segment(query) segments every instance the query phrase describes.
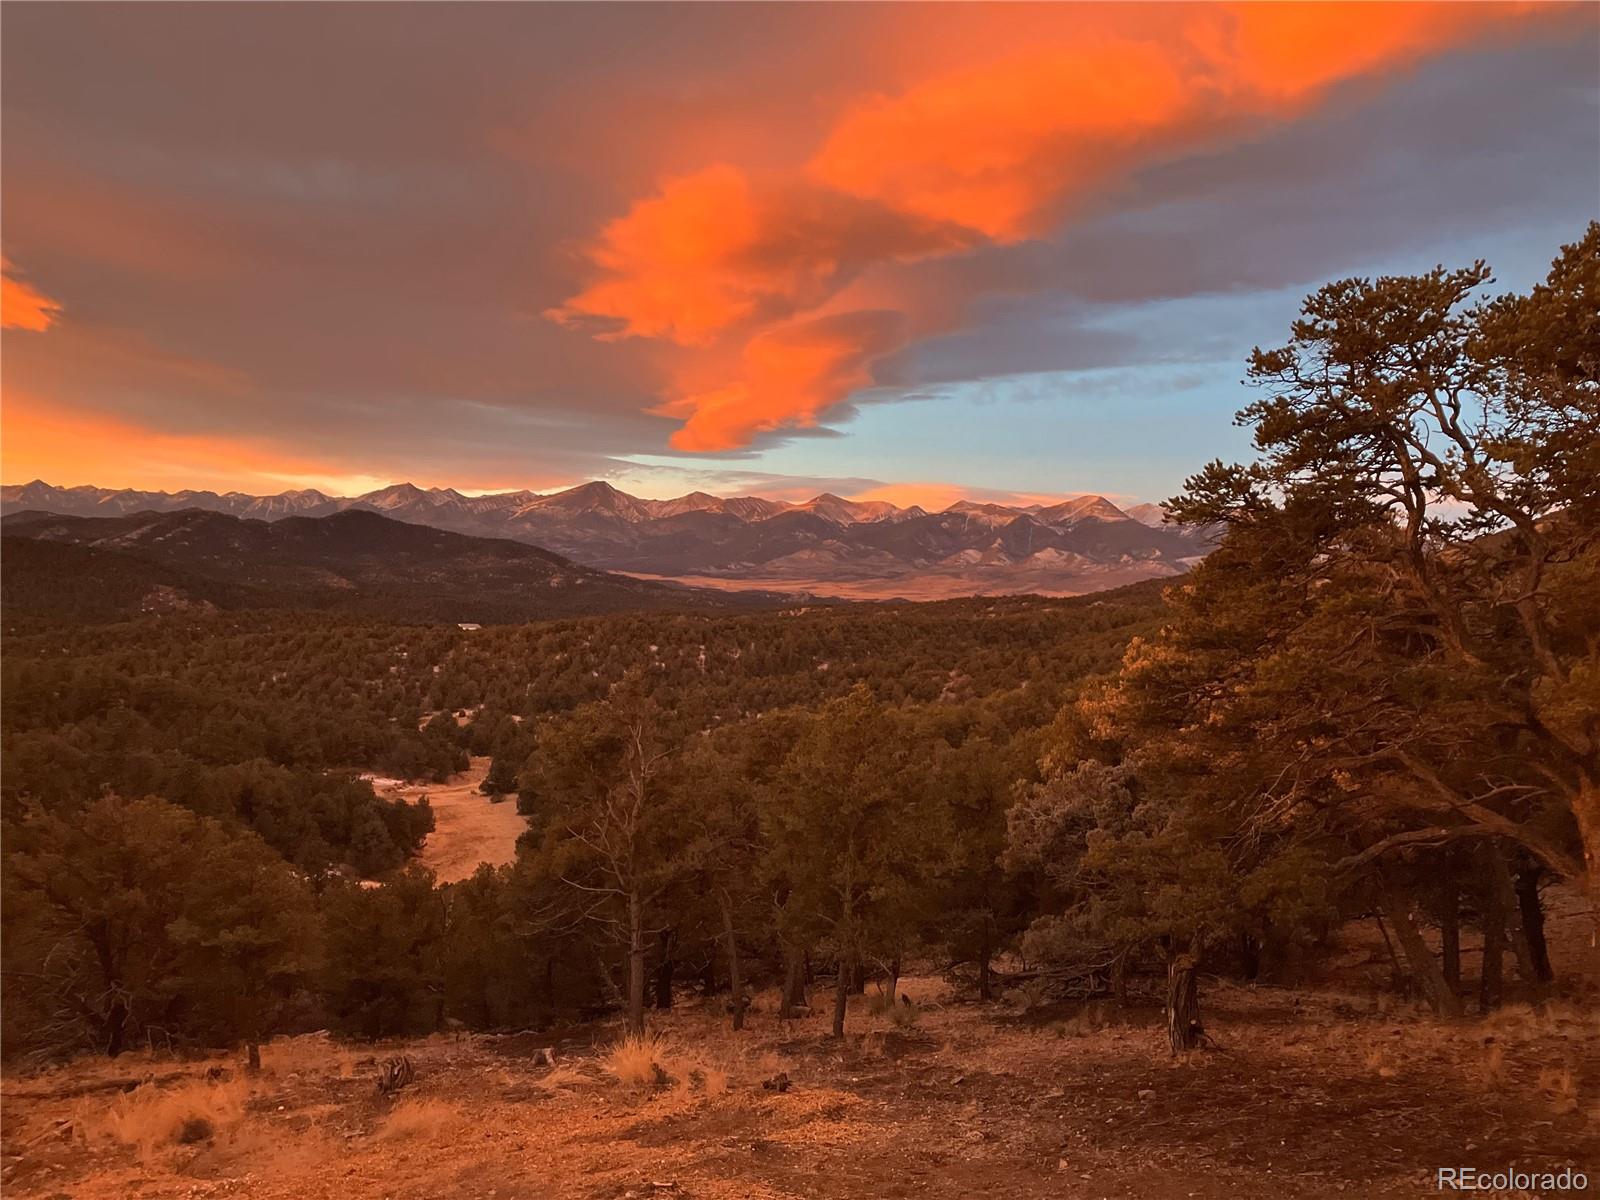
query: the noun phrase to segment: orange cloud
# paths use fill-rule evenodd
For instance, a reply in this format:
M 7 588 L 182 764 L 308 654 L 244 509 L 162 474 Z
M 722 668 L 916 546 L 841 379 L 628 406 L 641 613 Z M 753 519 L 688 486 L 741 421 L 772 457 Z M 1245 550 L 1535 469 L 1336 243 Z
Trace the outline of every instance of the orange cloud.
M 359 495 L 406 479 L 420 487 L 462 485 L 461 464 L 431 456 L 420 473 L 412 462 L 374 464 L 366 447 L 352 445 L 353 459 L 306 455 L 276 437 L 168 432 L 146 428 L 135 421 L 44 398 L 42 394 L 8 385 L 0 415 L 0 479 L 17 484 L 37 478 L 62 486 L 92 483 L 98 486 L 175 490 L 239 490 L 267 494 L 313 487 L 330 495 Z M 548 489 L 576 482 L 564 474 L 530 474 L 524 462 L 515 461 L 479 477 L 478 486 L 464 491 L 476 493 L 525 488 Z
M 1074 199 L 1093 194 L 1154 157 L 1192 147 L 1243 119 L 1288 117 L 1333 82 L 1407 62 L 1465 39 L 1522 10 L 1510 5 L 1262 4 L 1186 8 L 1177 26 L 1083 46 L 1042 47 L 978 67 L 934 77 L 893 97 L 876 97 L 843 115 L 809 166 L 813 177 L 845 191 L 930 219 L 958 222 L 1002 243 L 1045 230 Z
M 724 367 L 724 378 L 687 389 L 652 411 L 686 421 L 670 442 L 678 449 L 713 453 L 746 445 L 763 432 L 816 425 L 828 410 L 871 381 L 871 361 L 929 330 L 910 318 L 898 321 L 894 338 L 860 334 L 859 298 L 895 294 L 880 276 L 917 259 L 961 253 L 978 245 L 1012 243 L 1053 229 L 1075 206 L 1103 195 L 1145 165 L 1200 148 L 1247 124 L 1292 118 L 1334 84 L 1400 66 L 1464 40 L 1526 9 L 1501 5 L 1244 4 L 1117 10 L 1138 29 L 1023 49 L 973 67 L 937 74 L 890 96 L 870 97 L 843 113 L 806 163 L 759 180 L 729 164 L 676 178 L 603 229 L 588 254 L 599 278 L 549 315 L 568 325 L 594 327 L 598 336 L 663 338 L 707 355 L 692 373 Z M 906 315 L 959 311 L 918 297 Z M 731 354 L 722 342 L 738 337 L 744 348 Z
M 1468 39 L 1509 18 L 1527 14 L 1535 6 L 1524 4 L 1391 3 L 1378 7 L 1362 4 L 1322 3 L 1268 4 L 1247 3 L 1220 9 L 1221 22 L 1201 22 L 1190 38 L 1207 56 L 1216 60 L 1236 87 L 1247 89 L 1269 100 L 1300 100 L 1330 85 L 1372 71 L 1406 64 Z
M 671 436 L 672 447 L 689 452 L 717 452 L 746 445 L 758 434 L 785 427 L 814 427 L 820 415 L 843 397 L 871 383 L 869 363 L 904 343 L 904 323 L 899 313 L 863 310 L 770 328 L 752 338 L 743 348 L 734 381 L 720 388 L 689 393 L 660 405 L 654 412 L 684 420 L 685 425 Z
M 15 277 L 13 267 L 9 260 L 0 256 L 0 328 L 16 329 L 39 332 L 49 329 L 59 317 L 62 311 L 61 305 L 26 282 Z
M 4 408 L 0 412 L 0 476 L 12 483 L 36 478 L 73 484 L 92 480 L 99 485 L 153 488 L 229 488 L 254 482 L 273 492 L 295 477 L 331 480 L 341 475 L 338 466 L 296 458 L 271 440 L 155 432 L 114 417 L 65 406 L 8 388 Z
M 872 197 L 929 219 L 952 221 L 999 240 L 1016 240 L 1035 226 L 1043 209 L 1070 191 L 1087 191 L 1123 168 L 1153 134 L 1167 134 L 1194 109 L 1197 97 L 1168 48 L 1132 41 L 1090 47 L 1050 48 L 928 81 L 893 99 L 877 98 L 845 115 L 809 166 L 815 177 L 852 194 Z
M 606 276 L 547 315 L 566 324 L 601 321 L 603 337 L 627 335 L 667 338 L 686 345 L 706 344 L 724 330 L 753 318 L 775 319 L 822 302 L 867 263 L 908 259 L 960 247 L 965 236 L 959 230 L 917 220 L 846 195 L 800 182 L 757 183 L 736 167 L 720 165 L 666 183 L 657 195 L 637 203 L 627 215 L 606 225 L 589 255 Z

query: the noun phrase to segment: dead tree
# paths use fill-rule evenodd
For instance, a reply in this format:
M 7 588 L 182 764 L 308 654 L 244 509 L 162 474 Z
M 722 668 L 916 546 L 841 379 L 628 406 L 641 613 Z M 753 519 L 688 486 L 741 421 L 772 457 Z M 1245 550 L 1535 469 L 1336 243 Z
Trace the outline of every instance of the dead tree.
M 646 965 L 646 909 L 663 885 L 659 864 L 649 862 L 645 838 L 653 796 L 652 784 L 666 756 L 651 745 L 646 721 L 635 719 L 625 729 L 626 748 L 620 780 L 606 790 L 586 825 L 569 830 L 573 837 L 595 853 L 604 882 L 595 886 L 567 878 L 566 883 L 583 891 L 610 898 L 621 909 L 622 917 L 599 917 L 607 923 L 622 926 L 627 948 L 626 1020 L 628 1033 L 637 1036 L 644 1033 Z

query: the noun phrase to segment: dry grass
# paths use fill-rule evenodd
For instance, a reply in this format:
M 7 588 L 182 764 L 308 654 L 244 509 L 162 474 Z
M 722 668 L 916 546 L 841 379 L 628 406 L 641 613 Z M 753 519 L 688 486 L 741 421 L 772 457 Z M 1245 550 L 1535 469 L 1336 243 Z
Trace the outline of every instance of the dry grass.
M 587 1076 L 575 1067 L 564 1064 L 555 1067 L 536 1081 L 536 1086 L 549 1091 L 559 1091 L 563 1089 L 576 1087 L 587 1081 Z
M 698 1093 L 710 1097 L 722 1096 L 728 1091 L 730 1076 L 726 1069 L 707 1061 L 703 1055 L 689 1055 L 675 1058 L 669 1072 L 675 1081 L 675 1092 L 684 1097 Z
M 1487 1047 L 1482 1061 L 1480 1082 L 1485 1090 L 1494 1092 L 1504 1085 L 1507 1076 L 1504 1048 L 1496 1042 Z
M 653 1089 L 671 1085 L 674 1093 L 683 1096 L 694 1094 L 716 1097 L 727 1093 L 735 1075 L 752 1080 L 760 1070 L 778 1061 L 768 1053 L 753 1057 L 748 1043 L 735 1038 L 721 1025 L 702 1030 L 699 1035 L 681 1041 L 650 1032 L 642 1037 L 626 1037 L 602 1057 L 602 1066 L 620 1083 L 634 1088 Z M 580 1072 L 571 1071 L 570 1080 L 550 1081 L 558 1075 L 559 1067 L 544 1078 L 540 1086 L 558 1088 L 585 1078 Z
M 615 1045 L 604 1057 L 604 1067 L 624 1085 L 644 1087 L 665 1083 L 670 1076 L 665 1064 L 669 1053 L 667 1040 L 658 1034 L 647 1033 L 642 1035 L 629 1035 Z
M 335 1042 L 326 1032 L 277 1039 L 262 1045 L 262 1068 L 264 1073 L 271 1075 L 320 1074 L 333 1068 L 341 1079 L 353 1078 L 355 1073 L 355 1056 L 347 1047 Z M 242 1066 L 242 1062 L 235 1058 L 234 1067 Z
M 251 1091 L 248 1083 L 239 1079 L 216 1083 L 195 1079 L 170 1088 L 147 1086 L 117 1097 L 104 1112 L 86 1117 L 81 1126 L 91 1138 L 100 1137 L 137 1150 L 142 1160 L 151 1158 L 163 1146 L 204 1142 L 241 1120 Z
M 1049 999 L 1049 989 L 1045 981 L 1038 979 L 1026 980 L 1017 987 L 1006 993 L 1005 999 L 1014 1005 L 1023 1013 L 1031 1012 L 1047 1003 Z
M 1513 1042 L 1532 1040 L 1552 1035 L 1600 1039 L 1600 1012 L 1563 1001 L 1551 1001 L 1537 1007 L 1524 1003 L 1508 1004 L 1485 1018 L 1480 1027 L 1484 1032 Z
M 461 1105 L 433 1098 L 418 1098 L 399 1102 L 386 1118 L 376 1136 L 386 1140 L 409 1140 L 435 1138 L 455 1131 L 466 1119 Z
M 1600 1047 L 1593 1008 L 1513 1008 L 1484 1022 L 1434 1020 L 1403 1004 L 1382 1019 L 1368 995 L 1207 984 L 1204 1011 L 1229 1052 L 1168 1058 L 1158 1013 L 1149 1004 L 1123 1012 L 1093 1003 L 1050 1011 L 1057 1025 L 1018 1020 L 1011 1006 L 961 1003 L 940 980 L 917 978 L 909 990 L 922 1001 L 917 1037 L 902 1037 L 866 996 L 852 997 L 848 1038 L 830 1039 L 826 1011 L 785 1023 L 766 1012 L 732 1033 L 724 1003 L 688 1004 L 651 1016 L 653 1037 L 596 1046 L 592 1027 L 560 1039 L 559 1066 L 545 1067 L 528 1044 L 425 1039 L 355 1054 L 411 1054 L 425 1083 L 388 1106 L 365 1080 L 342 1080 L 344 1051 L 326 1038 L 294 1039 L 267 1047 L 267 1071 L 231 1084 L 201 1084 L 208 1063 L 164 1059 L 152 1073 L 185 1072 L 190 1085 L 148 1083 L 114 1103 L 109 1092 L 52 1096 L 95 1078 L 107 1085 L 129 1073 L 127 1058 L 8 1081 L 5 1194 L 23 1200 L 246 1195 L 255 1200 L 374 1200 L 403 1196 L 538 1196 L 558 1200 L 669 1194 L 716 1200 L 841 1200 L 905 1192 L 942 1200 L 985 1194 L 1040 1196 L 1087 1194 L 1147 1200 L 1280 1200 L 1284 1195 L 1412 1197 L 1427 1189 L 1417 1164 L 1444 1161 L 1470 1143 L 1476 1158 L 1503 1163 L 1531 1153 L 1563 1161 L 1600 1161 Z M 182 1146 L 185 1120 L 210 1120 L 211 1140 Z M 100 1120 L 93 1138 L 69 1117 L 83 1113 Z M 760 1086 L 782 1071 L 792 1085 L 782 1093 Z M 1284 1164 L 1293 1160 L 1300 1181 L 1285 1188 Z
M 1538 1088 L 1548 1102 L 1553 1112 L 1563 1114 L 1576 1111 L 1578 1107 L 1578 1083 L 1570 1067 L 1542 1069 L 1538 1078 Z
M 1382 1047 L 1370 1049 L 1365 1055 L 1364 1064 L 1366 1071 L 1381 1078 L 1395 1078 L 1399 1073 L 1388 1050 Z
M 871 1015 L 882 1018 L 895 1028 L 908 1029 L 916 1025 L 920 1016 L 920 1009 L 903 996 L 893 997 L 886 992 L 880 991 L 868 997 L 866 1008 Z

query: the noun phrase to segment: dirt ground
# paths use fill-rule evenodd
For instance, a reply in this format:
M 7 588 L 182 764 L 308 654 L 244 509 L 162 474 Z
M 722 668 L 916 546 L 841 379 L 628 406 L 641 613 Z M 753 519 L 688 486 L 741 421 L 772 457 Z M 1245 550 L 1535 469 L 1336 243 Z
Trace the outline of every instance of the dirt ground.
M 426 838 L 418 860 L 435 873 L 439 883 L 457 882 L 471 876 L 482 862 L 498 866 L 514 862 L 516 841 L 528 828 L 526 820 L 517 813 L 515 801 L 509 798 L 494 803 L 478 790 L 491 767 L 489 756 L 471 757 L 469 768 L 441 784 L 407 783 L 374 779 L 375 788 L 386 798 L 402 797 L 412 802 L 426 795 L 435 813 L 435 830 Z
M 685 997 L 670 1014 L 651 1014 L 665 1080 L 624 1083 L 606 1052 L 618 1039 L 614 1023 L 523 1034 L 352 1046 L 318 1034 L 270 1043 L 262 1076 L 247 1079 L 232 1056 L 191 1062 L 126 1055 L 4 1081 L 4 1193 L 8 1196 L 82 1200 L 208 1196 L 372 1200 L 695 1197 L 705 1200 L 993 1196 L 1229 1200 L 1340 1195 L 1406 1197 L 1432 1194 L 1435 1167 L 1583 1169 L 1600 1181 L 1600 1011 L 1591 1000 L 1510 1007 L 1484 1021 L 1441 1022 L 1372 992 L 1295 992 L 1209 983 L 1202 1002 L 1222 1048 L 1174 1061 L 1163 1049 L 1157 1007 L 1058 1006 L 1026 1010 L 1017 998 L 984 1005 L 955 996 L 941 979 L 908 979 L 919 1016 L 905 1028 L 868 1011 L 868 997 L 854 997 L 845 1040 L 829 1038 L 825 1014 L 780 1023 L 766 994 L 739 1035 L 726 1029 L 726 997 Z M 376 1093 L 377 1062 L 403 1052 L 415 1063 L 415 1081 L 391 1101 Z M 762 1086 L 782 1073 L 791 1083 L 783 1093 Z

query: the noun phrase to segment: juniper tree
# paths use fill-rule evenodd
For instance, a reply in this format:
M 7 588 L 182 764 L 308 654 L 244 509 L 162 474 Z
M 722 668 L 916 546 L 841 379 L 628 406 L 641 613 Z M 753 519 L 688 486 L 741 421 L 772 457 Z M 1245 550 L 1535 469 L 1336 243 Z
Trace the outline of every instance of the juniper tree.
M 673 770 L 674 785 L 682 792 L 689 839 L 681 852 L 689 887 L 710 894 L 714 902 L 729 973 L 733 1030 L 742 1029 L 747 1005 L 740 941 L 746 917 L 759 921 L 764 909 L 762 858 L 761 796 L 795 740 L 801 721 L 797 714 L 779 713 L 693 737 Z
M 914 934 L 921 910 L 949 859 L 947 816 L 926 777 L 927 756 L 889 709 L 876 702 L 866 685 L 858 685 L 846 696 L 830 702 L 809 723 L 783 761 L 764 800 L 762 822 L 769 854 L 781 866 L 797 916 L 812 922 L 838 956 L 833 1033 L 843 1036 L 850 974 L 870 951 L 896 948 Z
M 148 1032 L 232 1035 L 255 1047 L 268 1032 L 279 1007 L 311 970 L 316 935 L 306 888 L 295 872 L 254 835 L 230 833 L 222 824 L 161 800 L 107 796 L 77 811 L 50 812 L 34 809 L 8 828 L 5 913 L 8 1003 L 19 1002 L 33 1012 L 34 1034 L 61 1049 L 84 1039 L 115 1056 Z
M 245 1043 L 250 1070 L 260 1069 L 260 1044 L 269 1037 L 297 992 L 312 979 L 317 962 L 319 927 L 308 883 L 254 835 L 226 839 L 206 838 L 194 849 L 183 914 L 166 930 L 179 950 L 184 997 L 210 1014 L 233 1040 Z

